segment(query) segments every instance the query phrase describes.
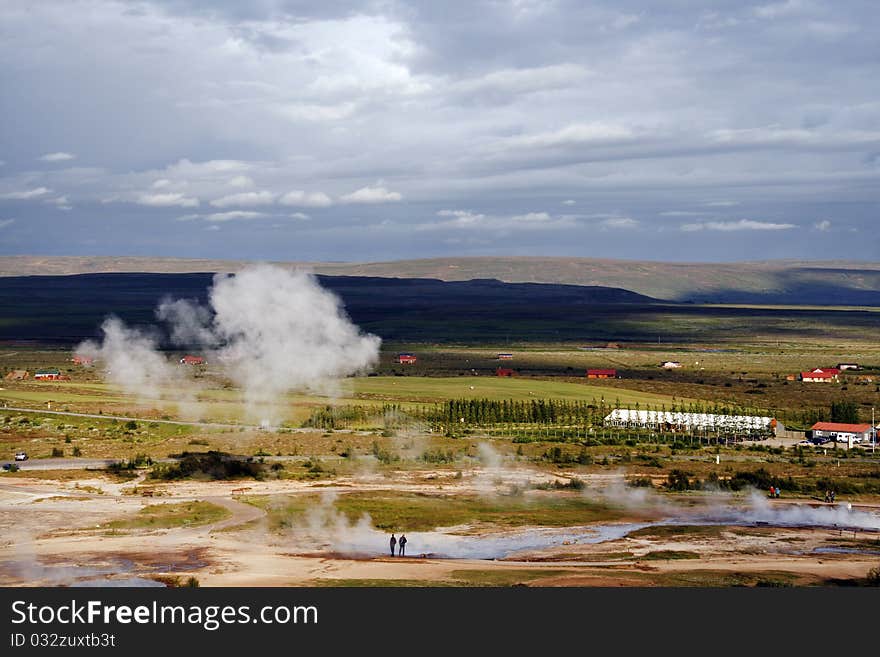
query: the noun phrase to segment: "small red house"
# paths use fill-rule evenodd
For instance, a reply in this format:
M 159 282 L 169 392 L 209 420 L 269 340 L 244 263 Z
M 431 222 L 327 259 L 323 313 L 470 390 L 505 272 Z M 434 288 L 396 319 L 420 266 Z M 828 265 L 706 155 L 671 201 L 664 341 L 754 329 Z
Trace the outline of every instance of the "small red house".
M 511 377 L 515 376 L 515 370 L 508 368 L 502 368 L 500 367 L 496 369 L 496 376 L 503 377 Z
M 410 353 L 399 353 L 397 359 L 397 363 L 402 364 L 409 364 L 411 365 L 417 363 L 417 358 L 414 354 Z
M 808 372 L 801 372 L 800 376 L 801 382 L 815 382 L 830 383 L 837 382 L 840 371 L 836 368 L 818 368 Z
M 586 373 L 586 377 L 590 379 L 601 379 L 616 378 L 617 374 L 616 369 L 588 369 Z
M 189 355 L 185 355 L 184 357 L 180 359 L 179 363 L 183 365 L 201 365 L 205 363 L 205 361 L 203 357 Z
M 93 364 L 93 358 L 88 356 L 78 355 L 73 355 L 72 362 L 76 365 L 82 365 L 84 366 Z
M 500 360 L 512 360 L 513 358 L 513 354 L 511 353 L 498 353 L 497 355 L 497 359 Z

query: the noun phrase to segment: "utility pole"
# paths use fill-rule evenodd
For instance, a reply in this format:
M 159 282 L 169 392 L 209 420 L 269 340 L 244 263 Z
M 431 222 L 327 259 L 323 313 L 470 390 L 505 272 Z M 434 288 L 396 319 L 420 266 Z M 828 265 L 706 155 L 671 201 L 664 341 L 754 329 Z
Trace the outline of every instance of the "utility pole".
M 874 454 L 876 446 L 877 438 L 876 432 L 875 415 L 874 408 L 872 405 L 872 425 L 871 429 L 872 439 L 872 454 Z

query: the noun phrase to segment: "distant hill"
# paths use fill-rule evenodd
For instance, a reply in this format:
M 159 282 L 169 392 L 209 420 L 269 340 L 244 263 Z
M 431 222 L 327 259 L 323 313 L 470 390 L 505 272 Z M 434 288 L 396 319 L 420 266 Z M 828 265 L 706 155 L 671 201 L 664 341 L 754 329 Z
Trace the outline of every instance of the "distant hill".
M 319 275 L 320 283 L 340 296 L 347 312 L 358 325 L 389 340 L 450 342 L 458 340 L 481 342 L 515 337 L 536 340 L 579 339 L 592 336 L 619 336 L 618 329 L 601 328 L 597 317 L 611 318 L 628 317 L 654 306 L 657 300 L 625 290 L 601 287 L 524 283 L 511 284 L 489 279 L 449 282 L 432 279 L 411 279 Z M 163 298 L 189 298 L 205 303 L 214 275 L 207 273 L 105 273 L 57 276 L 0 277 L 0 307 L 6 310 L 0 326 L 0 341 L 47 344 L 72 344 L 97 335 L 99 326 L 107 315 L 113 313 L 133 325 L 155 325 L 155 308 Z M 630 338 L 643 337 L 636 327 L 625 335 Z
M 475 279 L 493 279 L 513 283 L 540 283 L 619 288 L 657 299 L 697 302 L 817 305 L 863 305 L 880 306 L 880 263 L 854 262 L 783 261 L 728 263 L 675 263 L 563 257 L 468 257 L 464 258 L 441 258 L 369 263 L 338 263 L 296 262 L 276 263 L 291 267 L 302 266 L 324 275 L 464 281 Z M 127 272 L 179 273 L 233 271 L 244 265 L 243 261 L 134 257 L 70 257 L 2 256 L 0 260 L 0 276 Z

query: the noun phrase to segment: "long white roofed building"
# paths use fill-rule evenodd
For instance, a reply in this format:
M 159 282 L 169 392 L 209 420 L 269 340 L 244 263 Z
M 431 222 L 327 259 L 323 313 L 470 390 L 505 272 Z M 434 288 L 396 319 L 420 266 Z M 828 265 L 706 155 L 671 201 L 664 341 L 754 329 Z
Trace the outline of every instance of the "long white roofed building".
M 774 418 L 766 416 L 732 415 L 646 410 L 616 409 L 604 418 L 605 426 L 636 428 L 669 429 L 684 431 L 703 430 L 726 433 L 774 434 L 778 423 Z

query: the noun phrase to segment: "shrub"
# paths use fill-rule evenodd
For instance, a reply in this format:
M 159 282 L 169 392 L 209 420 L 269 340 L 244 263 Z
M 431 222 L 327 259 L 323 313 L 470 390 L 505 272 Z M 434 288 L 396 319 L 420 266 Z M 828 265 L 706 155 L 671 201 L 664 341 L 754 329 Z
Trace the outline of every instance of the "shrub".
M 59 448 L 53 448 L 52 451 L 51 456 L 54 458 L 59 458 L 64 456 L 64 452 L 63 449 Z
M 866 578 L 866 584 L 869 586 L 880 587 L 880 566 L 877 566 L 868 571 Z
M 79 457 L 82 455 L 82 451 L 80 447 L 78 446 L 74 446 L 73 448 L 72 455 L 75 457 Z

